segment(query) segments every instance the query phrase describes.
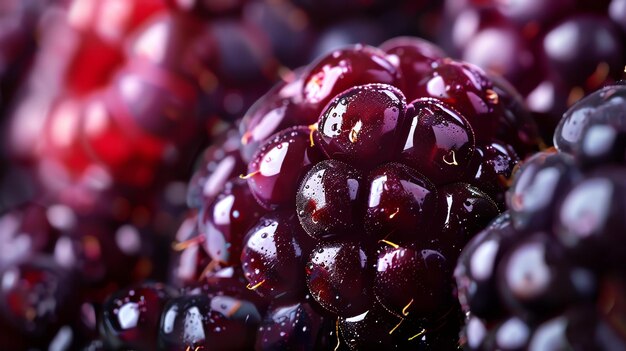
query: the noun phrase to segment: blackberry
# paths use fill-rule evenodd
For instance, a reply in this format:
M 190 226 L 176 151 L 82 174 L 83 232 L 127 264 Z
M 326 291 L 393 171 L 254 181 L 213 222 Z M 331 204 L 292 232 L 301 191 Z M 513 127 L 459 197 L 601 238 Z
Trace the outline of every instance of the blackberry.
M 610 85 L 583 98 L 569 109 L 560 122 L 554 135 L 556 149 L 535 155 L 521 165 L 507 194 L 508 212 L 497 219 L 485 230 L 472 239 L 460 256 L 455 272 L 459 300 L 468 317 L 465 333 L 467 350 L 544 350 L 549 349 L 620 350 L 626 348 L 626 337 L 620 320 L 625 317 L 623 283 L 625 256 L 623 232 L 626 225 L 623 218 L 626 165 L 624 158 L 626 147 L 622 140 L 625 118 L 620 108 L 626 88 L 622 85 Z

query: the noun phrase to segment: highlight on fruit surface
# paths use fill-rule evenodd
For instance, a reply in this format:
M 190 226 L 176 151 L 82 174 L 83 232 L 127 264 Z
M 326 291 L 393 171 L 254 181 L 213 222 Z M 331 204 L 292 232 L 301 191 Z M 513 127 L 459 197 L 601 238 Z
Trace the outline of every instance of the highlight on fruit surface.
M 609 85 L 579 100 L 567 111 L 554 133 L 555 149 L 534 155 L 524 162 L 515 174 L 511 188 L 506 193 L 508 211 L 492 222 L 489 227 L 473 238 L 462 252 L 455 270 L 459 301 L 467 316 L 464 336 L 467 350 L 540 350 L 551 349 L 618 350 L 626 348 L 626 335 L 621 321 L 626 316 L 624 271 L 626 252 L 624 244 L 626 225 L 624 218 L 626 182 L 626 125 L 625 104 L 626 85 Z

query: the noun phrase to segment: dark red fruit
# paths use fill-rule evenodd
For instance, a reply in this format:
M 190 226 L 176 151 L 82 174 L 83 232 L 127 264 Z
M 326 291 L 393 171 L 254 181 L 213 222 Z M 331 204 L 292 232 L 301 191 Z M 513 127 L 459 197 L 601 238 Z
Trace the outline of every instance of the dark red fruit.
M 173 351 L 184 351 L 188 349 L 197 349 L 236 350 L 251 349 L 254 344 L 255 332 L 261 320 L 261 316 L 255 306 L 250 302 L 227 296 L 216 296 L 212 298 L 205 295 L 190 295 L 171 299 L 164 308 L 161 318 L 158 341 L 161 348 Z
M 202 209 L 202 215 L 200 219 L 200 229 L 205 237 L 204 245 L 211 258 L 219 262 L 230 264 L 235 264 L 241 253 L 243 239 L 248 230 L 265 212 L 258 204 L 252 195 L 246 181 L 239 179 L 235 179 L 228 182 L 212 204 Z
M 299 296 L 305 291 L 305 274 L 303 265 L 312 247 L 312 240 L 303 230 L 294 211 L 285 210 L 271 213 L 260 218 L 256 225 L 250 229 L 243 241 L 244 245 L 241 256 L 241 261 L 244 274 L 249 283 L 247 287 L 266 297 L 279 298 Z
M 310 260 L 306 267 L 307 283 L 310 293 L 317 302 L 325 308 L 335 314 L 344 317 L 354 316 L 366 312 L 370 305 L 371 294 L 370 289 L 372 283 L 370 269 L 374 263 L 368 261 L 368 256 L 358 242 L 348 241 L 337 241 L 339 242 L 319 244 L 312 252 Z
M 454 107 L 469 121 L 475 133 L 476 141 L 486 141 L 493 137 L 496 133 L 498 122 L 498 116 L 502 115 L 503 111 L 498 94 L 494 89 L 492 82 L 480 68 L 471 64 L 456 62 L 449 59 L 444 59 L 437 61 L 430 74 L 421 80 L 418 84 L 417 90 L 420 97 L 431 97 L 439 99 Z
M 394 157 L 404 136 L 403 131 L 406 103 L 404 96 L 397 88 L 389 85 L 373 84 L 359 86 L 349 89 L 334 97 L 321 115 L 318 128 L 322 143 L 321 147 L 330 158 L 340 160 L 359 168 L 370 168 Z
M 305 77 L 303 90 L 304 94 L 304 104 L 312 108 L 319 113 L 326 104 L 335 96 L 351 87 L 371 83 L 381 83 L 397 85 L 401 76 L 398 69 L 386 59 L 384 52 L 370 46 L 358 45 L 336 51 L 320 59 L 312 65 Z
M 190 208 L 198 208 L 211 204 L 229 179 L 245 174 L 246 166 L 241 157 L 239 151 L 241 145 L 238 134 L 236 130 L 229 130 L 221 142 L 216 142 L 211 146 L 204 150 L 199 166 L 189 182 L 187 197 L 187 203 Z
M 437 185 L 444 184 L 459 178 L 466 170 L 474 153 L 475 143 L 473 128 L 464 117 L 448 105 L 436 99 L 419 99 L 411 103 L 407 118 L 412 122 L 401 153 L 402 162 L 424 174 Z
M 301 104 L 303 97 L 302 89 L 303 83 L 302 71 L 293 73 L 280 82 L 256 102 L 245 114 L 239 126 L 242 144 L 241 150 L 242 156 L 247 161 L 251 160 L 261 143 L 262 143 L 276 133 L 286 128 L 298 125 L 310 125 L 316 122 L 320 115 L 315 111 L 304 108 Z
M 301 224 L 305 231 L 314 238 L 319 239 L 338 237 L 350 235 L 360 221 L 358 203 L 363 192 L 362 187 L 362 177 L 359 172 L 343 162 L 335 160 L 325 160 L 316 164 L 305 176 L 296 195 L 297 213 Z
M 426 230 L 427 225 L 435 213 L 437 200 L 437 190 L 430 180 L 407 166 L 396 163 L 389 163 L 378 168 L 369 173 L 368 178 L 369 192 L 364 223 L 366 233 L 376 240 L 385 238 L 390 235 L 405 237 L 413 236 L 413 240 Z
M 280 132 L 262 144 L 248 166 L 248 175 L 246 176 L 250 190 L 261 206 L 269 210 L 281 208 L 293 207 L 296 201 L 295 194 L 301 179 L 312 166 L 323 158 L 321 150 L 311 143 L 311 130 L 306 127 L 294 127 Z
M 166 302 L 177 294 L 171 289 L 162 284 L 145 283 L 118 291 L 107 299 L 102 308 L 102 336 L 109 347 L 117 349 L 124 348 L 143 350 L 156 349 L 161 313 Z
M 418 323 L 392 315 L 376 302 L 368 312 L 357 316 L 339 319 L 339 328 L 344 339 L 350 350 L 417 350 L 421 351 L 432 350 L 453 350 L 458 349 L 458 332 L 459 324 L 456 317 L 450 317 L 447 323 L 430 328 L 425 328 Z
M 446 54 L 438 47 L 427 41 L 418 38 L 410 37 L 398 37 L 389 40 L 381 44 L 379 47 L 389 55 L 388 60 L 397 65 L 402 73 L 402 77 L 404 89 L 407 99 L 411 101 L 422 96 L 415 90 L 419 82 L 423 77 L 430 73 L 436 60 L 446 57 Z
M 439 252 L 431 249 L 426 245 L 400 247 L 396 245 L 382 244 L 378 256 L 374 286 L 374 292 L 377 299 L 385 308 L 399 317 L 403 318 L 433 322 L 452 310 L 454 306 L 454 299 L 452 293 L 452 276 L 453 262 Z
M 265 318 L 258 329 L 255 350 L 262 351 L 298 350 L 307 351 L 312 351 L 317 349 L 316 343 L 322 327 L 323 318 L 317 313 L 306 303 L 296 303 L 292 304 L 286 303 L 271 306 Z
M 513 148 L 507 144 L 497 141 L 486 145 L 477 147 L 474 154 L 474 158 L 471 163 L 466 173 L 466 180 L 486 193 L 495 201 L 500 208 L 504 208 L 505 202 L 505 193 L 509 186 L 510 180 L 515 166 L 520 160 Z
M 474 186 L 464 183 L 455 183 L 439 188 L 438 196 L 437 214 L 434 220 L 434 227 L 440 229 L 436 231 L 429 231 L 425 237 L 431 239 L 437 248 L 451 260 L 455 261 L 463 248 L 475 233 L 486 227 L 489 222 L 499 214 L 498 208 L 491 198 Z

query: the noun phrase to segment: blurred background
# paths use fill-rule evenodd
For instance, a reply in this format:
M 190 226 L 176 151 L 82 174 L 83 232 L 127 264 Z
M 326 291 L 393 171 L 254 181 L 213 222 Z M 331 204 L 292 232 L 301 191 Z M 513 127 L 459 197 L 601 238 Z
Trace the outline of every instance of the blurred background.
M 504 76 L 518 89 L 549 144 L 553 128 L 564 111 L 585 94 L 623 78 L 626 49 L 626 0 L 410 0 L 0 0 L 0 264 L 3 280 L 14 267 L 39 273 L 32 284 L 43 276 L 67 287 L 50 297 L 56 301 L 75 301 L 70 311 L 56 310 L 60 302 L 48 312 L 20 309 L 28 304 L 7 304 L 7 299 L 30 295 L 27 289 L 14 296 L 0 293 L 0 341 L 12 350 L 49 345 L 55 340 L 66 349 L 80 349 L 97 337 L 97 313 L 104 298 L 119 287 L 146 279 L 167 281 L 182 270 L 172 267 L 172 240 L 186 237 L 187 204 L 194 199 L 186 187 L 198 165 L 218 151 L 208 148 L 214 141 L 242 137 L 226 133 L 261 95 L 279 81 L 289 81 L 298 68 L 339 47 L 355 43 L 377 45 L 395 36 L 418 36 L 437 43 L 452 57 L 463 59 Z

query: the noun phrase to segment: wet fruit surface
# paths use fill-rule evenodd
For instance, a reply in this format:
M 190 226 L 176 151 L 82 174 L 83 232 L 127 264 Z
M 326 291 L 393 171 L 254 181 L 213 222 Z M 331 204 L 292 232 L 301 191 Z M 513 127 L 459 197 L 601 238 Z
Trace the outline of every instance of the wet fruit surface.
M 462 247 L 504 209 L 505 192 L 517 161 L 535 147 L 536 133 L 514 90 L 501 81 L 494 82 L 480 68 L 443 58 L 438 48 L 419 40 L 401 37 L 382 46 L 389 54 L 368 46 L 349 47 L 328 54 L 304 70 L 302 84 L 299 72 L 294 81 L 279 85 L 256 103 L 241 125 L 243 159 L 247 158 L 254 146 L 258 149 L 249 162 L 246 178 L 252 194 L 247 195 L 263 206 L 267 214 L 257 220 L 245 236 L 241 262 L 230 259 L 210 264 L 242 266 L 248 289 L 273 302 L 257 335 L 257 348 L 270 350 L 287 345 L 301 348 L 303 340 L 317 340 L 310 347 L 364 349 L 375 347 L 432 349 L 459 347 L 457 338 L 461 311 L 454 294 L 453 271 Z M 237 249 L 240 238 L 224 236 L 220 248 Z M 219 195 L 213 205 L 201 206 L 201 211 L 213 211 L 221 202 Z M 215 246 L 211 243 L 204 245 L 210 254 Z M 240 216 L 251 215 L 242 206 Z M 310 117 L 317 114 L 317 122 Z
M 514 89 L 479 68 L 446 58 L 446 53 L 429 42 L 408 36 L 386 39 L 423 30 L 434 35 L 437 3 L 430 1 L 361 2 L 150 0 L 5 0 L 0 7 L 0 113 L 3 129 L 0 165 L 0 345 L 11 350 L 237 350 L 458 349 L 461 309 L 455 300 L 452 273 L 461 247 L 503 208 L 504 193 L 516 162 L 537 147 L 536 132 Z M 619 159 L 621 135 L 599 138 L 606 130 L 584 132 L 591 147 L 580 151 L 592 166 L 599 151 L 604 159 Z M 570 206 L 580 212 L 593 211 L 572 198 Z M 591 231 L 604 237 L 602 220 Z M 513 292 L 510 305 L 524 306 Z M 191 162 L 210 141 L 194 167 Z M 592 245 L 607 246 L 603 238 Z

